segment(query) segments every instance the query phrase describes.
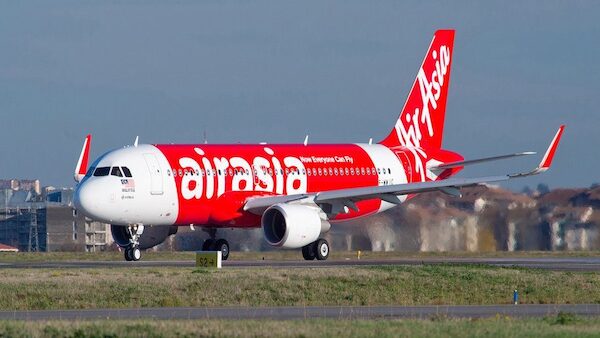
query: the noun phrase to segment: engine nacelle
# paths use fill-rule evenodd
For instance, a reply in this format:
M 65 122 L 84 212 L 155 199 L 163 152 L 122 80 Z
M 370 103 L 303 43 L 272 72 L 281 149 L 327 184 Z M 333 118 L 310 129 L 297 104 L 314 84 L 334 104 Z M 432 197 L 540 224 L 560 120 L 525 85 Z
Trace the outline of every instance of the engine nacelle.
M 320 234 L 329 230 L 330 226 L 327 221 L 322 221 L 320 214 L 320 209 L 316 206 L 313 207 L 305 205 L 285 204 L 277 204 L 269 208 L 264 212 L 261 222 L 266 241 L 271 245 L 276 247 L 291 248 L 299 248 L 304 246 L 317 240 Z
M 146 249 L 151 248 L 165 241 L 165 239 L 169 236 L 177 233 L 178 228 L 175 226 L 145 226 L 144 230 L 139 239 L 139 249 Z M 130 236 L 126 226 L 111 225 L 111 232 L 114 240 L 119 246 L 124 247 L 128 246 L 130 243 Z

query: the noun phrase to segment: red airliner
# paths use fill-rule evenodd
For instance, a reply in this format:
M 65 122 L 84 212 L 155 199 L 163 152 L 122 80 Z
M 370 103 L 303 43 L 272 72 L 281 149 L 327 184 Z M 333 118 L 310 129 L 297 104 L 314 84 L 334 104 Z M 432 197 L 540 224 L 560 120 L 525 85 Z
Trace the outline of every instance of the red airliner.
M 178 226 L 196 226 L 205 229 L 211 237 L 203 243 L 203 249 L 221 251 L 224 260 L 229 256 L 229 243 L 216 237 L 217 228 L 262 228 L 267 242 L 274 247 L 301 248 L 304 259 L 326 260 L 330 252 L 328 242 L 320 237 L 336 222 L 373 214 L 389 209 L 422 192 L 437 191 L 459 196 L 460 188 L 537 174 L 549 169 L 564 128 L 559 128 L 538 168 L 530 172 L 478 178 L 450 178 L 467 165 L 533 154 L 526 152 L 469 160 L 454 152 L 442 148 L 442 137 L 453 53 L 454 30 L 440 30 L 435 33 L 404 106 L 390 133 L 381 142 L 374 144 L 280 144 L 215 145 L 203 144 L 175 145 L 138 145 L 137 138 L 134 145 L 108 152 L 88 166 L 91 135 L 86 138 L 75 172 L 77 184 L 74 203 L 77 209 L 89 218 L 111 224 L 113 238 L 124 250 L 126 260 L 140 260 L 140 250 L 160 244 L 168 236 L 176 232 Z

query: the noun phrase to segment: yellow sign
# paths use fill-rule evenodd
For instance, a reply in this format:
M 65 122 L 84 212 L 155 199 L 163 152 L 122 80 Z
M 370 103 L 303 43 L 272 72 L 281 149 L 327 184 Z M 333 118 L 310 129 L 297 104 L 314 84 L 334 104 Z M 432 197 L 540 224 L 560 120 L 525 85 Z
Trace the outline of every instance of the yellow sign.
M 196 254 L 196 267 L 221 268 L 222 255 L 221 251 L 197 251 Z

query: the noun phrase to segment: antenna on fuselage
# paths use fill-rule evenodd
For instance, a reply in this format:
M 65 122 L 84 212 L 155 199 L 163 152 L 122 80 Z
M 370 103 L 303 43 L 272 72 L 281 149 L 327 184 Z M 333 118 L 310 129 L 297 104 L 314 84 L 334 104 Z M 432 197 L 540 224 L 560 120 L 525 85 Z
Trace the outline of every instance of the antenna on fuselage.
M 137 147 L 138 146 L 139 136 L 136 136 L 134 143 L 134 147 Z
M 369 138 L 369 140 L 368 144 L 371 145 L 372 145 L 372 143 L 373 139 L 371 138 Z
M 206 129 L 204 129 L 203 134 L 204 141 L 203 142 L 204 144 L 208 144 Z
M 309 135 L 307 134 L 305 138 L 303 143 L 305 147 L 306 145 L 307 147 Z

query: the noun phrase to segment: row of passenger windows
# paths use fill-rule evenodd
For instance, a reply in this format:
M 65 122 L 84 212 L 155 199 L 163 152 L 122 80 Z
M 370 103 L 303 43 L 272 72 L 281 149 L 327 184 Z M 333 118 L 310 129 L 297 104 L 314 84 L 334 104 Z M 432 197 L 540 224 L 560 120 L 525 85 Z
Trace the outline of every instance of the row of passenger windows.
M 112 167 L 100 167 L 96 168 L 93 172 L 93 176 L 99 177 L 102 176 L 107 176 L 110 174 L 111 176 L 124 177 L 132 177 L 132 175 L 130 171 L 127 167 L 121 167 L 116 166 Z
M 338 168 L 330 168 L 322 168 L 302 169 L 301 171 L 295 168 L 291 169 L 287 168 L 285 169 L 274 170 L 271 168 L 263 169 L 263 174 L 272 176 L 275 175 L 291 175 L 324 176 L 359 176 L 381 174 L 391 174 L 391 168 L 374 168 L 366 167 Z M 241 169 L 215 170 L 217 169 L 207 170 L 202 169 L 198 170 L 178 169 L 173 168 L 172 173 L 181 177 L 185 175 L 205 176 L 206 175 L 211 176 L 222 175 L 226 176 L 243 175 L 250 175 L 250 171 L 247 169 Z M 254 169 L 254 176 L 258 175 L 257 169 Z M 168 175 L 171 176 L 171 170 L 167 170 Z

